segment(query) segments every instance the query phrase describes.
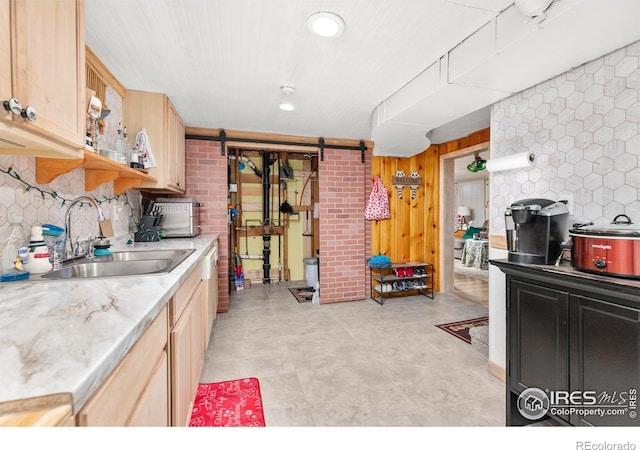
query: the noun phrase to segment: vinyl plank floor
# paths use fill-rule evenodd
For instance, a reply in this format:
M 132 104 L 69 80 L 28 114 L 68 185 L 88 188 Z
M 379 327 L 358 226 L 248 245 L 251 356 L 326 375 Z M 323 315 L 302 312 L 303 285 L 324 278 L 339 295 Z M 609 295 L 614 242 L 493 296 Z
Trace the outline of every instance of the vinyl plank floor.
M 489 296 L 488 291 L 488 281 L 476 277 L 465 275 L 460 273 L 454 272 L 454 293 L 460 297 L 488 308 L 488 300 Z
M 487 358 L 462 341 L 435 327 L 439 324 L 483 316 L 489 311 L 481 302 L 456 295 L 436 293 L 434 300 L 420 295 L 391 299 L 381 305 L 369 299 L 355 302 L 314 305 L 310 303 L 298 303 L 285 283 L 273 285 L 254 285 L 244 291 L 231 293 L 229 313 L 219 313 L 213 327 L 200 382 L 214 382 L 256 376 L 260 381 L 267 427 L 358 427 L 501 426 L 505 424 L 504 383 L 488 373 Z

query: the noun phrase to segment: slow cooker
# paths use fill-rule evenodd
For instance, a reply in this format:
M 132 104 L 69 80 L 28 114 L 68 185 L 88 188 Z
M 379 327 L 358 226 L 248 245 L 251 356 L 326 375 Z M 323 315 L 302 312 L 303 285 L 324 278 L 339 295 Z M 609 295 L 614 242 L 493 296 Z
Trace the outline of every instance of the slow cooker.
M 625 214 L 619 214 L 609 225 L 601 226 L 591 224 L 573 228 L 568 232 L 572 238 L 572 266 L 578 270 L 606 275 L 630 278 L 640 278 L 640 227 L 636 224 Z

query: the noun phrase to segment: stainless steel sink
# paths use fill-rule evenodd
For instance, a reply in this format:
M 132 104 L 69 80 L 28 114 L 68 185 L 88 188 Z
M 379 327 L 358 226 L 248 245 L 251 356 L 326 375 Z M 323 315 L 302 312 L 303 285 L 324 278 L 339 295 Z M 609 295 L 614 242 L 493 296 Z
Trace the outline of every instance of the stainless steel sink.
M 50 280 L 131 276 L 140 275 L 169 273 L 196 250 L 190 249 L 185 250 L 166 250 L 132 251 L 115 252 L 106 256 L 91 258 L 84 258 L 64 265 L 62 269 L 31 277 L 32 280 Z
M 179 257 L 183 259 L 190 255 L 195 250 L 141 250 L 139 251 L 125 251 L 113 252 L 108 255 L 97 257 L 93 260 L 97 262 L 112 261 L 129 261 L 152 260 L 174 260 Z

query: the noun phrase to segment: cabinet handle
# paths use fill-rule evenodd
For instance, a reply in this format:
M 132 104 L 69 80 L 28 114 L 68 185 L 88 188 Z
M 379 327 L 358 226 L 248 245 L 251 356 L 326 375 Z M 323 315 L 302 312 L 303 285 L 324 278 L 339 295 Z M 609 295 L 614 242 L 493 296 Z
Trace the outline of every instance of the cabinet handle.
M 34 107 L 28 106 L 27 108 L 22 110 L 20 113 L 22 117 L 27 119 L 30 121 L 35 121 L 37 117 Z
M 10 111 L 17 115 L 21 114 L 22 110 L 19 100 L 15 98 L 10 98 L 10 99 L 3 102 L 4 109 L 7 111 Z

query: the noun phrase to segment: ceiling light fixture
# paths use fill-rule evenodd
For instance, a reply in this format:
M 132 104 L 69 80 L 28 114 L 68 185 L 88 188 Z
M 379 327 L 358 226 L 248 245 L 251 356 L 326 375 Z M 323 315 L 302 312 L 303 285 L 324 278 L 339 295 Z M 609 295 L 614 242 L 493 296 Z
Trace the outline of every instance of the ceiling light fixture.
M 285 85 L 280 87 L 283 95 L 280 103 L 279 108 L 284 111 L 292 111 L 296 108 L 291 101 L 287 99 L 287 96 L 291 96 L 295 93 L 295 89 L 291 86 Z
M 486 169 L 486 165 L 487 161 L 485 160 L 476 152 L 474 156 L 474 161 L 468 165 L 467 166 L 467 170 L 470 172 L 476 172 L 481 171 Z
M 290 103 L 286 102 L 282 102 L 279 104 L 279 108 L 284 111 L 292 111 L 296 108 Z
M 316 12 L 307 18 L 307 26 L 310 32 L 321 37 L 330 38 L 338 37 L 343 33 L 345 26 L 343 19 L 335 13 L 327 12 Z

